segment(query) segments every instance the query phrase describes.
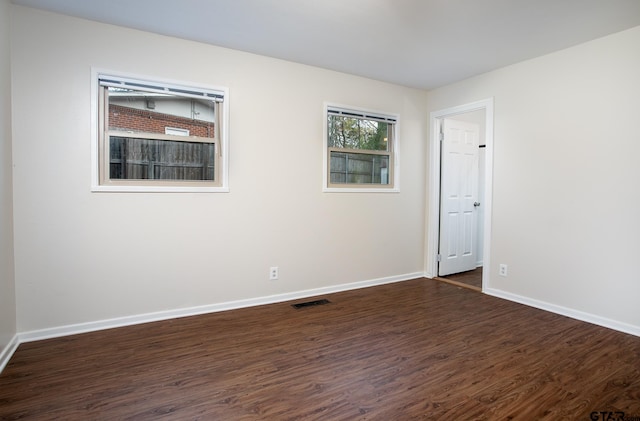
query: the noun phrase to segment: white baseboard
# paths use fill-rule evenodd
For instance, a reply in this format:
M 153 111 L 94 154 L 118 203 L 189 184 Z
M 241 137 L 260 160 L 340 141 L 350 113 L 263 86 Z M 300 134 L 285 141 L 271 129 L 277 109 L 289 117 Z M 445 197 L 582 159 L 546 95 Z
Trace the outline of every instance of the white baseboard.
M 18 343 L 28 342 L 77 334 L 113 328 L 183 317 L 236 309 L 281 302 L 327 294 L 403 281 L 423 277 L 425 273 L 418 272 L 407 274 L 331 286 L 294 292 L 214 304 L 156 312 L 97 321 L 63 326 L 24 332 L 18 334 Z
M 582 321 L 608 328 L 640 337 L 640 326 L 636 326 L 573 309 L 530 298 L 491 288 L 485 288 L 482 293 L 504 299 L 547 311 L 565 316 Z
M 9 342 L 0 352 L 0 373 L 1 373 L 15 352 L 19 344 L 19 338 L 16 333 Z
M 19 333 L 15 335 L 9 343 L 0 353 L 0 373 L 4 369 L 20 343 L 71 335 L 101 330 L 170 319 L 223 311 L 281 302 L 385 284 L 425 277 L 432 278 L 429 273 L 418 272 L 370 280 L 281 294 L 200 306 L 158 312 L 63 326 Z M 640 327 L 609 319 L 549 303 L 491 288 L 484 288 L 483 293 L 580 320 L 640 337 Z

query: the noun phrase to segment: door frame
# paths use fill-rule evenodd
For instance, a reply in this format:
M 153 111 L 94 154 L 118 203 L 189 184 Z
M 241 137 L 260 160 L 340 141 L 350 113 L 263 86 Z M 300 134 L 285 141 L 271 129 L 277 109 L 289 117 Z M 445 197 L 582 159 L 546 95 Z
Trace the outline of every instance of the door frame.
M 427 227 L 426 259 L 425 276 L 429 278 L 434 278 L 438 276 L 438 267 L 437 256 L 439 249 L 440 211 L 440 190 L 441 152 L 440 133 L 443 119 L 457 115 L 475 111 L 484 110 L 485 114 L 485 160 L 484 209 L 484 220 L 482 221 L 484 229 L 483 242 L 483 267 L 482 286 L 483 291 L 490 287 L 490 253 L 492 201 L 493 147 L 494 98 L 492 97 L 486 99 L 441 110 L 431 112 L 429 121 L 430 133 L 430 155 L 429 188 L 428 197 L 429 203 Z

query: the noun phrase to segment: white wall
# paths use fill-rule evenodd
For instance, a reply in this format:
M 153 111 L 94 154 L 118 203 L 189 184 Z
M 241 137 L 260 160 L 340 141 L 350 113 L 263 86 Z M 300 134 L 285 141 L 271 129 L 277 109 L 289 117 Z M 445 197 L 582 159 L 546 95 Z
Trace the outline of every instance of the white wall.
M 13 235 L 12 186 L 11 111 L 11 82 L 10 47 L 11 7 L 8 0 L 0 0 L 0 205 L 0 356 L 12 341 L 16 333 L 16 318 L 14 274 Z M 0 357 L 0 368 L 2 362 Z
M 13 75 L 15 262 L 18 331 L 22 332 L 127 316 L 273 295 L 422 272 L 425 198 L 426 96 L 423 92 L 302 65 L 14 6 L 12 47 Z M 230 193 L 210 194 L 90 193 L 90 67 L 230 88 Z M 400 114 L 401 192 L 396 194 L 322 194 L 322 166 L 323 100 Z M 280 267 L 280 280 L 268 282 L 268 266 Z
M 640 144 L 634 127 L 640 110 L 640 27 L 428 92 L 422 92 L 343 74 L 196 43 L 8 5 L 7 0 L 0 0 L 3 32 L 1 56 L 7 58 L 8 8 L 13 12 L 11 51 L 13 108 L 8 103 L 9 60 L 2 60 L 1 159 L 2 231 L 1 333 L 5 339 L 15 332 L 12 263 L 15 252 L 15 291 L 19 332 L 335 286 L 341 284 L 423 272 L 427 120 L 428 112 L 495 97 L 493 214 L 491 243 L 490 292 L 588 315 L 640 331 L 640 284 L 634 262 L 639 253 L 640 222 L 637 217 Z M 230 88 L 231 119 L 230 194 L 130 194 L 90 192 L 90 67 Z M 400 114 L 401 194 L 321 194 L 323 100 Z M 280 281 L 268 282 L 268 267 L 280 266 Z M 10 168 L 11 112 L 13 128 L 13 192 Z M 498 277 L 497 264 L 509 264 L 509 278 Z M 14 229 L 14 251 L 8 238 Z M 10 201 L 13 194 L 13 229 Z
M 491 97 L 495 100 L 494 136 L 493 209 L 491 248 L 490 287 L 494 293 L 545 305 L 610 323 L 628 331 L 640 332 L 640 278 L 637 262 L 640 255 L 640 220 L 638 216 L 640 205 L 640 140 L 637 126 L 640 113 L 640 26 L 632 29 L 432 91 L 428 94 L 428 109 L 434 111 Z M 509 277 L 498 277 L 497 268 L 501 262 L 509 265 Z

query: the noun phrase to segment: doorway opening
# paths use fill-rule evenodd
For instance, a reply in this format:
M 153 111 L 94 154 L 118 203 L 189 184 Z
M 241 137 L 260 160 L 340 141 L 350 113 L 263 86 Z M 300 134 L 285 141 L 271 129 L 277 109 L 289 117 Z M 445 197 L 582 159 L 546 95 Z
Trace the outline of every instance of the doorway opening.
M 431 134 L 430 139 L 430 176 L 429 215 L 427 239 L 426 276 L 480 291 L 490 286 L 490 263 L 491 203 L 493 141 L 493 98 L 430 113 Z M 451 193 L 451 181 L 464 186 L 463 191 Z M 444 143 L 444 137 L 453 135 L 465 141 Z M 463 171 L 469 181 L 460 183 L 460 175 L 447 172 Z M 479 135 L 477 139 L 473 139 L 466 133 L 473 130 L 474 125 Z M 474 179 L 468 176 L 475 171 Z

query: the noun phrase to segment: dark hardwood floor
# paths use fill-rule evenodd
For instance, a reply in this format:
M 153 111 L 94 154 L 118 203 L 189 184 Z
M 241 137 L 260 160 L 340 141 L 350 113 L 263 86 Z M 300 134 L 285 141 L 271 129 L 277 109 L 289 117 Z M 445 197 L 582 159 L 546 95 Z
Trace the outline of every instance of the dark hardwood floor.
M 28 419 L 33 420 L 379 420 L 590 420 L 592 411 L 623 411 L 626 417 L 640 417 L 640 338 L 427 279 L 415 280 L 328 295 L 330 304 L 295 309 L 284 303 L 210 314 L 21 344 L 0 377 L 0 420 Z

